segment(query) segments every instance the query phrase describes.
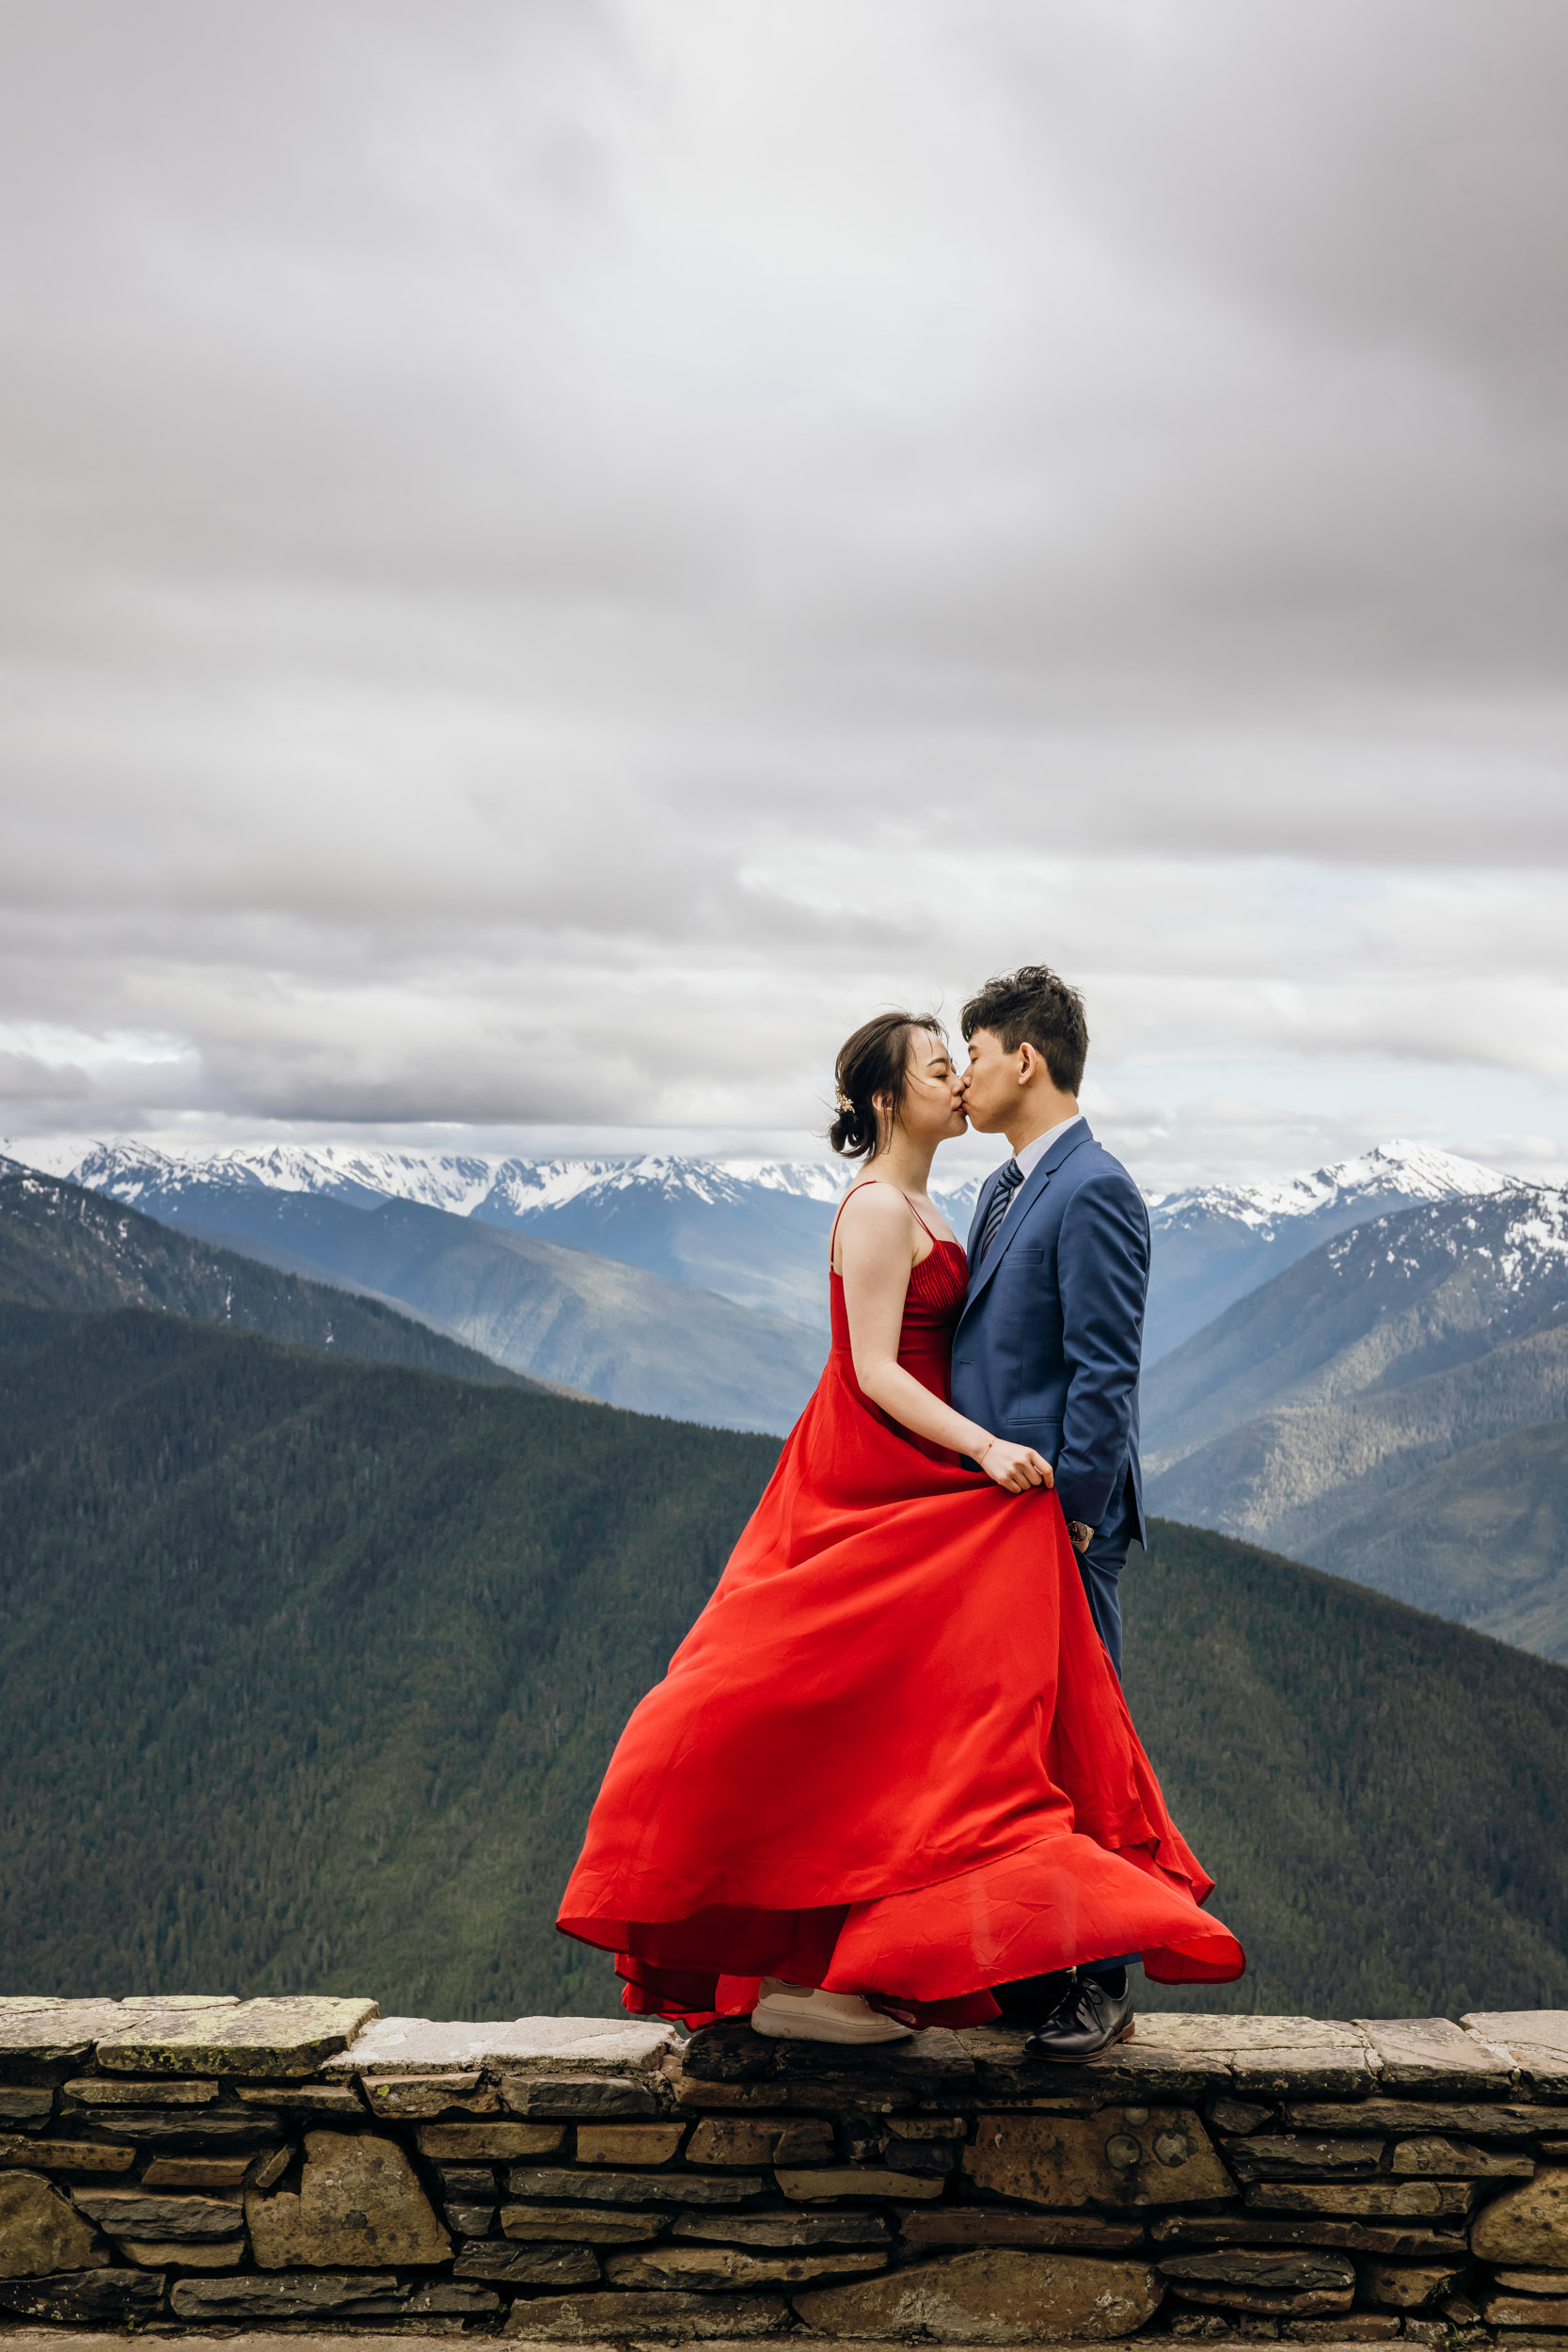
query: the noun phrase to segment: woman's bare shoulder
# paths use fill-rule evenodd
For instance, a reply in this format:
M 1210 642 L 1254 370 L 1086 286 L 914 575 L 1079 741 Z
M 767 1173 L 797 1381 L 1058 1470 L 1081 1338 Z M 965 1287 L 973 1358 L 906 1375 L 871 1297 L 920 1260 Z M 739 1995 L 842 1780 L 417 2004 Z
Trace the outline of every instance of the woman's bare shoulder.
M 892 1184 L 873 1179 L 862 1183 L 847 1194 L 840 1211 L 841 1227 L 852 1220 L 864 1225 L 874 1219 L 888 1223 L 896 1220 L 907 1224 L 911 1214 L 905 1196 Z
M 835 1227 L 833 1263 L 842 1268 L 846 1248 L 851 1250 L 861 1267 L 877 1263 L 891 1263 L 898 1255 L 911 1256 L 911 1239 L 917 1230 L 904 1195 L 892 1185 L 874 1179 L 863 1182 L 844 1199 Z

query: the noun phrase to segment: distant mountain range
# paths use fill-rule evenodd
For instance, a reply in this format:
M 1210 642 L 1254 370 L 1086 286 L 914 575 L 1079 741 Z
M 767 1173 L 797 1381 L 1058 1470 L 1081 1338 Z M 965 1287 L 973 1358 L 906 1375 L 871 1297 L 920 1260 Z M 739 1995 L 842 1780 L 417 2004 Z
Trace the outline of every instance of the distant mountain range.
M 825 1249 L 835 1206 L 854 1170 L 817 1161 L 748 1163 L 677 1156 L 534 1160 L 330 1145 L 169 1153 L 124 1140 L 96 1145 L 61 1162 L 58 1171 L 168 1221 L 196 1223 L 246 1246 L 245 1196 L 261 1193 L 325 1199 L 360 1211 L 401 1200 L 598 1254 L 822 1331 L 826 1327 Z M 1491 1168 L 1421 1145 L 1395 1141 L 1304 1177 L 1250 1186 L 1203 1186 L 1149 1198 L 1154 1250 L 1144 1360 L 1150 1366 L 1232 1303 L 1331 1236 L 1390 1210 L 1429 1200 L 1492 1195 L 1512 1181 Z M 940 1159 L 932 1195 L 963 1237 L 982 1177 L 943 1180 Z
M 328 1190 L 275 1189 L 224 1168 L 214 1182 L 178 1167 L 150 1180 L 106 1168 L 100 1158 L 87 1167 L 101 1186 L 82 1199 L 136 1200 L 151 1232 L 154 1218 L 190 1238 L 334 1291 L 346 1312 L 354 1294 L 393 1306 L 513 1372 L 633 1409 L 723 1426 L 783 1432 L 792 1424 L 820 1372 L 824 1350 L 819 1336 L 799 1325 L 614 1260 L 407 1199 L 388 1198 L 349 1183 Z
M 1555 1657 L 1568 1658 L 1568 1189 L 1515 1184 L 1481 1198 L 1437 1202 L 1371 1221 L 1325 1244 L 1235 1304 L 1151 1371 L 1145 1386 L 1148 1486 L 1153 1508 L 1275 1547 Z
M 681 1157 L 534 1161 L 325 1146 L 170 1155 L 132 1142 L 96 1145 L 70 1166 L 73 1181 L 129 1201 L 167 1221 L 222 1230 L 243 1248 L 261 1198 L 325 1200 L 362 1213 L 394 1201 L 606 1258 L 730 1300 L 735 1305 L 826 1332 L 826 1243 L 843 1184 L 839 1169 L 816 1163 L 766 1163 L 751 1168 Z
M 390 1304 L 514 1370 L 636 1409 L 780 1434 L 789 1427 L 819 1373 L 824 1352 L 829 1230 L 849 1169 L 818 1162 L 727 1163 L 692 1157 L 543 1160 L 335 1146 L 167 1152 L 122 1140 L 95 1146 L 71 1160 L 72 1179 L 187 1232 L 317 1283 L 328 1282 Z M 1146 1345 L 1146 1423 L 1156 1465 L 1167 1470 L 1269 1402 L 1246 1375 L 1222 1396 L 1200 1382 L 1209 1415 L 1201 1429 L 1166 1401 L 1186 1391 L 1163 1378 L 1165 1366 L 1295 1265 L 1314 1264 L 1325 1244 L 1395 1211 L 1500 1200 L 1517 1187 L 1497 1170 L 1417 1144 L 1395 1142 L 1284 1184 L 1195 1187 L 1150 1200 L 1153 1260 Z M 1268 1502 L 1241 1502 L 1217 1455 L 1191 1464 L 1172 1509 L 1309 1552 L 1319 1537 L 1311 1511 L 1328 1511 L 1320 1468 L 1307 1516 L 1282 1522 L 1273 1501 L 1282 1474 L 1271 1472 Z M 957 1231 L 965 1232 L 980 1180 L 972 1176 L 935 1191 Z M 1368 1528 L 1369 1554 L 1392 1562 L 1396 1539 Z

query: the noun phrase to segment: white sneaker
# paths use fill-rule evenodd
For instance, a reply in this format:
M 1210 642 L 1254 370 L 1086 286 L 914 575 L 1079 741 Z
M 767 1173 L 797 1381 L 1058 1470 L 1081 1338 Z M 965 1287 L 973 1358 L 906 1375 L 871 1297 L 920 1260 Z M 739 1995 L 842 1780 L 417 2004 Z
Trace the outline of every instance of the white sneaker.
M 754 2031 L 768 2037 L 836 2043 L 872 2044 L 907 2039 L 916 2030 L 873 2010 L 861 1996 L 832 1993 L 764 1977 L 759 2001 L 750 2019 Z

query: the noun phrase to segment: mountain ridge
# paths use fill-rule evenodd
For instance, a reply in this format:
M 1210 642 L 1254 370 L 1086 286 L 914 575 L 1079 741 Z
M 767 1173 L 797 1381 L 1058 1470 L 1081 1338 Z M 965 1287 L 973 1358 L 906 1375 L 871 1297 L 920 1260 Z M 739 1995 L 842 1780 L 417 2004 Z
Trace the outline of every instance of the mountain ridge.
M 1165 1359 L 1231 1306 L 1336 1235 L 1403 1207 L 1459 1199 L 1490 1197 L 1515 1182 L 1483 1164 L 1395 1138 L 1358 1155 L 1282 1182 L 1238 1186 L 1203 1185 L 1148 1199 L 1153 1252 L 1144 1350 L 1146 1371 Z
M 1517 1184 L 1482 1199 L 1430 1203 L 1343 1232 L 1233 1305 L 1153 1370 L 1145 1384 L 1147 1489 L 1152 1507 L 1271 1547 L 1431 1605 L 1455 1604 L 1467 1624 L 1528 1641 L 1546 1656 L 1568 1657 L 1568 1561 L 1556 1530 L 1568 1497 L 1556 1497 L 1550 1475 L 1564 1461 L 1546 1437 L 1529 1441 L 1531 1500 L 1528 1600 L 1518 1588 L 1526 1570 L 1501 1549 L 1524 1523 L 1499 1480 L 1497 1448 L 1568 1415 L 1568 1188 Z M 1491 1577 L 1419 1566 L 1420 1530 L 1450 1550 L 1462 1527 L 1469 1543 L 1498 1553 Z
M 0 1300 L 0 1585 L 8 1598 L 0 1684 L 0 1977 L 79 1991 L 219 1979 L 248 1992 L 349 1988 L 371 1963 L 397 2005 L 422 2013 L 602 2012 L 613 1996 L 608 1963 L 552 1933 L 553 1908 L 618 1729 L 706 1599 L 779 1453 L 774 1441 L 593 1406 L 499 1377 L 485 1386 L 137 1304 L 99 1311 Z M 1568 1672 L 1255 1546 L 1160 1518 L 1125 1576 L 1129 1701 L 1179 1820 L 1220 1883 L 1215 1905 L 1250 1948 L 1252 1974 L 1238 1986 L 1181 1994 L 1178 2006 L 1364 2013 L 1568 2004 Z M 222 1257 L 103 1197 L 21 1172 L 21 1208 L 0 1223 L 36 1292 L 81 1289 L 83 1239 L 135 1244 L 188 1274 Z M 1533 1525 L 1548 1553 L 1561 1430 L 1524 1439 L 1544 1480 Z M 376 1218 L 321 1200 L 303 1204 L 369 1232 Z M 1527 1561 L 1513 1598 L 1535 1607 L 1540 1581 Z M 1518 1287 L 1524 1269 L 1506 1249 L 1498 1280 Z M 404 1202 L 415 1226 L 454 1221 Z
M 1560 1419 L 1542 1424 L 1526 1424 L 1450 1456 L 1424 1474 L 1418 1518 L 1399 1493 L 1379 1499 L 1337 1523 L 1333 1549 L 1356 1560 L 1360 1580 L 1392 1597 L 1545 1657 L 1568 1662 L 1568 1421 Z
M 163 1150 L 126 1138 L 72 1152 L 61 1172 L 160 1216 L 187 1216 L 192 1192 L 258 1189 L 324 1196 L 362 1210 L 399 1198 L 590 1250 L 824 1331 L 827 1327 L 824 1259 L 832 1216 L 854 1169 L 830 1161 L 659 1154 L 539 1158 L 335 1144 Z M 1208 1184 L 1148 1196 L 1154 1250 L 1144 1359 L 1150 1367 L 1228 1305 L 1331 1235 L 1398 1205 L 1494 1192 L 1510 1182 L 1496 1170 L 1424 1145 L 1394 1139 L 1360 1154 L 1286 1180 L 1245 1185 Z M 943 1176 L 939 1159 L 931 1194 L 962 1237 L 984 1175 Z
M 309 1267 L 315 1278 L 387 1297 L 509 1368 L 629 1409 L 781 1434 L 793 1423 L 819 1374 L 826 1350 L 816 1333 L 797 1324 L 616 1258 L 475 1216 L 462 1217 L 418 1201 L 384 1199 L 363 1208 L 323 1195 L 241 1185 L 211 1188 L 192 1184 L 163 1210 L 171 1226 L 220 1237 L 226 1247 Z
M 325 1351 L 334 1347 L 361 1360 L 402 1364 L 489 1385 L 535 1385 L 377 1295 L 356 1294 L 291 1269 L 277 1269 L 270 1281 L 250 1256 L 185 1234 L 70 1182 L 0 1157 L 0 1298 L 17 1306 L 92 1312 L 120 1307 L 148 1309 L 256 1332 L 287 1343 Z
M 1394 1185 L 1409 1199 L 1439 1200 L 1501 1190 L 1517 1181 L 1486 1165 L 1437 1148 L 1394 1137 L 1361 1153 L 1291 1177 L 1244 1184 L 1208 1184 L 1145 1195 L 1151 1211 L 1220 1210 L 1249 1225 L 1259 1226 L 1299 1216 L 1310 1216 L 1345 1197 L 1364 1198 Z
M 364 1213 L 399 1200 L 607 1258 L 824 1334 L 827 1328 L 826 1243 L 842 1186 L 839 1168 L 807 1163 L 766 1162 L 742 1174 L 714 1160 L 657 1155 L 544 1160 L 332 1147 L 288 1147 L 176 1154 L 135 1144 L 96 1145 L 74 1163 L 74 1179 L 176 1222 L 200 1217 L 239 1233 L 247 1205 L 259 1194 L 324 1199 Z
M 1143 1386 L 1153 1469 L 1240 1419 L 1235 1406 L 1323 1403 L 1488 1353 L 1499 1337 L 1521 1336 L 1568 1306 L 1568 1188 L 1518 1184 L 1477 1201 L 1434 1202 L 1373 1220 L 1332 1239 L 1225 1311 L 1174 1356 L 1150 1370 Z

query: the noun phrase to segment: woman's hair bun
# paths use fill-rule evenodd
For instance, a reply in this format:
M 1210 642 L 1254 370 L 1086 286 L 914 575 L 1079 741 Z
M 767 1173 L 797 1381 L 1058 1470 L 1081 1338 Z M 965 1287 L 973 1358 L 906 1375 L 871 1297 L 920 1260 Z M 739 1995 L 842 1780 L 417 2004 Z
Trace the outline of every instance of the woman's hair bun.
M 943 1037 L 942 1025 L 933 1015 L 917 1016 L 901 1009 L 880 1013 L 856 1030 L 840 1049 L 835 1064 L 837 1110 L 827 1136 L 834 1153 L 853 1160 L 870 1157 L 878 1148 L 880 1131 L 876 1098 L 883 1097 L 888 1123 L 896 1118 L 905 1092 L 910 1034 L 915 1027 Z

